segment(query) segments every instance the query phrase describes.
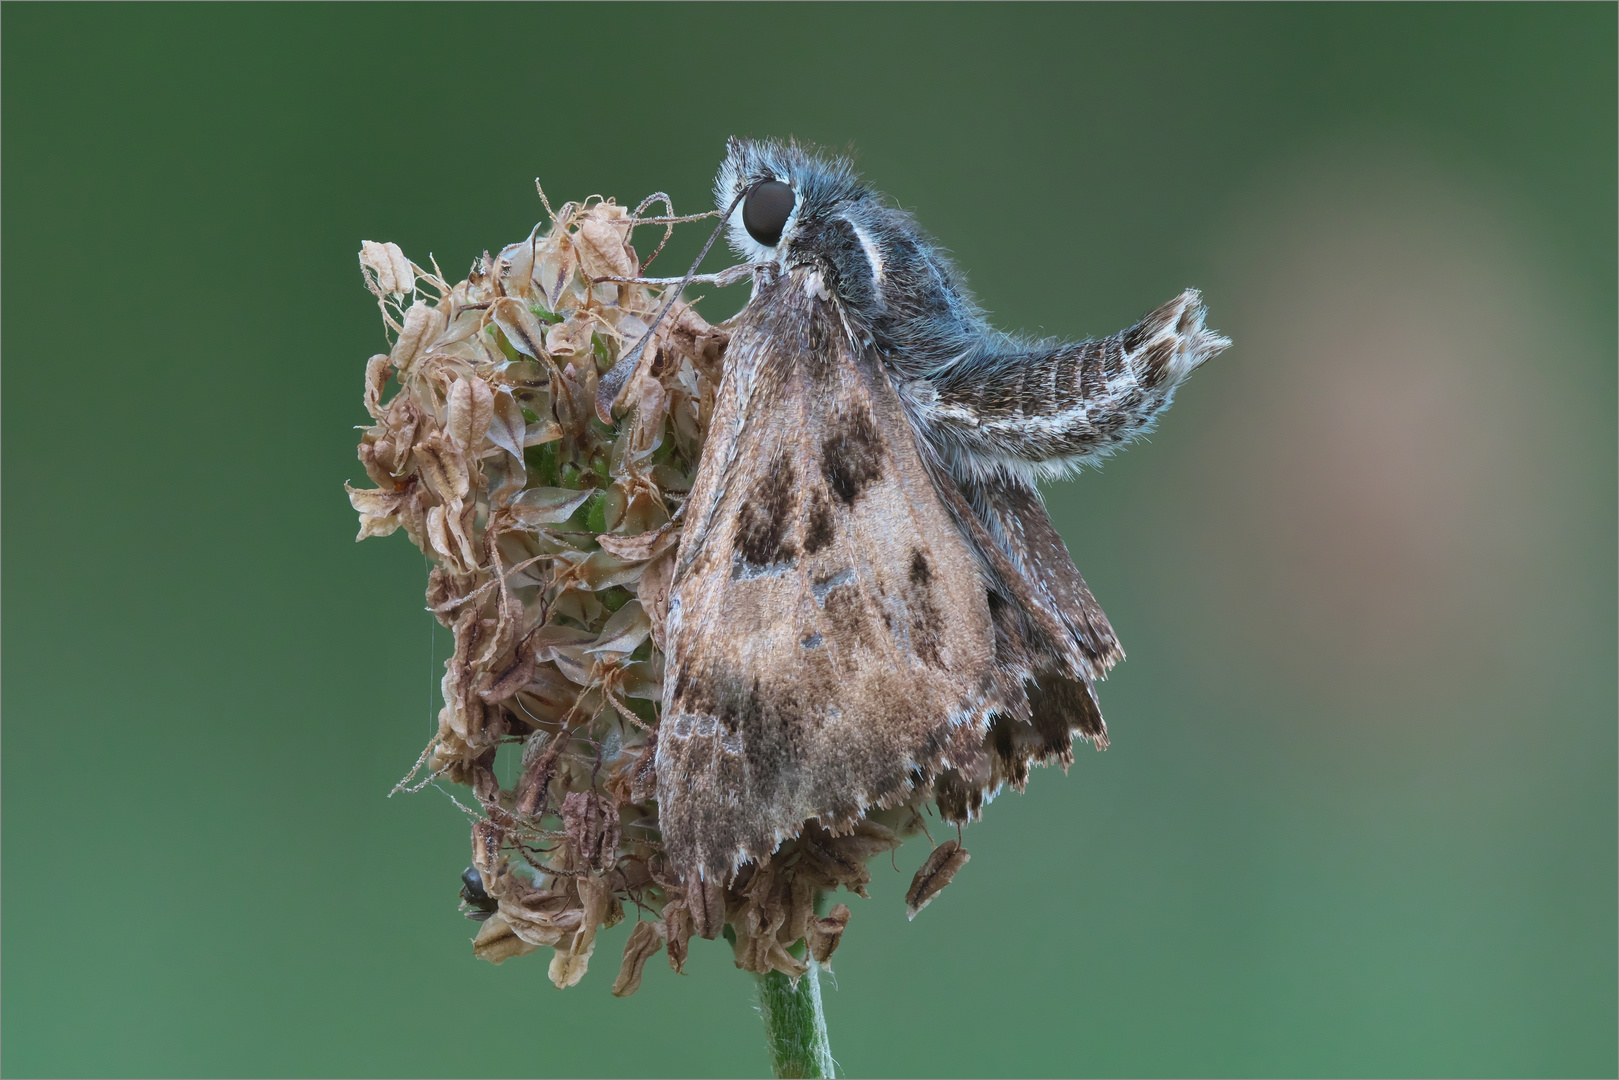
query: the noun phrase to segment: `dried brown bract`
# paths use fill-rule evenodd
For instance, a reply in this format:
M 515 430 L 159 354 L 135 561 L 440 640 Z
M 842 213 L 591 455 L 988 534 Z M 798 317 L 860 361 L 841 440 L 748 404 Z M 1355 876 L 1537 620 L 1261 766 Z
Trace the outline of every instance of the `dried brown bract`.
M 955 840 L 949 840 L 937 847 L 917 871 L 906 894 L 907 917 L 912 920 L 924 908 L 950 883 L 958 872 L 970 859 L 969 853 Z

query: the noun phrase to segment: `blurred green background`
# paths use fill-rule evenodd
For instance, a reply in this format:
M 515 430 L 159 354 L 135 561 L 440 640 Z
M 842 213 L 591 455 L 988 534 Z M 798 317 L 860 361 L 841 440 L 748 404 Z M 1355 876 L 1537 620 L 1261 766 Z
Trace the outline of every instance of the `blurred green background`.
M 1615 6 L 1134 7 L 6 6 L 3 12 L 4 403 L 3 1070 L 7 1075 L 749 1075 L 767 1069 L 750 983 L 719 942 L 698 947 L 684 979 L 656 960 L 636 998 L 608 996 L 625 925 L 610 933 L 583 985 L 553 990 L 541 954 L 496 968 L 474 960 L 455 903 L 467 822 L 441 793 L 384 799 L 433 729 L 436 640 L 422 606 L 423 560 L 402 535 L 359 545 L 341 483 L 364 475 L 354 457 L 364 359 L 386 345 L 355 260 L 361 239 L 391 240 L 459 277 L 476 253 L 521 238 L 540 215 L 533 178 L 555 199 L 668 191 L 681 211 L 701 210 L 727 134 L 788 135 L 857 150 L 862 170 L 950 247 L 1001 326 L 1075 336 L 1113 332 L 1188 284 L 1205 289 L 1213 323 L 1238 343 L 1192 381 L 1152 441 L 1048 494 L 1054 515 L 1131 654 L 1102 691 L 1114 745 L 997 802 L 966 837 L 973 863 L 912 925 L 900 897 L 925 850 L 910 845 L 856 909 L 826 998 L 835 1054 L 850 1075 L 1614 1075 L 1616 1068 Z M 665 258 L 672 272 L 700 243 L 699 225 Z

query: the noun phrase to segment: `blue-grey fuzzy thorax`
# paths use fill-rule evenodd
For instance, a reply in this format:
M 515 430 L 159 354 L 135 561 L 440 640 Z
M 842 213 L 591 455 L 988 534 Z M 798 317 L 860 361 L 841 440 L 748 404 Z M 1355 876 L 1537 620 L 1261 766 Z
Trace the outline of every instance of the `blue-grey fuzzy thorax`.
M 773 249 L 757 243 L 740 224 L 740 206 L 733 213 L 728 236 L 738 255 L 755 263 L 772 263 L 782 270 L 808 266 L 821 270 L 828 289 L 837 296 L 848 314 L 876 343 L 891 366 L 905 376 L 927 376 L 944 367 L 970 366 L 1011 341 L 987 325 L 948 259 L 909 214 L 894 207 L 860 180 L 847 159 L 816 155 L 793 143 L 734 140 L 716 182 L 716 202 L 722 213 L 733 206 L 739 194 L 763 180 L 780 180 L 793 186 L 797 201 L 780 242 Z

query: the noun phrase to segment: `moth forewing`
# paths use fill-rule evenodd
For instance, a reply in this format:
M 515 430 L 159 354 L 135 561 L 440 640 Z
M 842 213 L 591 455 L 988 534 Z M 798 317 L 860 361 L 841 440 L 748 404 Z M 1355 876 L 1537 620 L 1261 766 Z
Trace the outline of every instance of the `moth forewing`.
M 913 433 L 881 360 L 852 333 L 836 301 L 795 270 L 765 286 L 741 316 L 727 351 L 726 368 L 687 514 L 669 606 L 667 675 L 657 754 L 660 824 L 669 856 L 681 873 L 726 879 L 746 861 L 765 858 L 812 819 L 832 829 L 850 824 L 871 807 L 894 805 L 939 772 L 978 755 L 989 715 L 998 703 L 994 636 L 982 572 L 923 465 Z

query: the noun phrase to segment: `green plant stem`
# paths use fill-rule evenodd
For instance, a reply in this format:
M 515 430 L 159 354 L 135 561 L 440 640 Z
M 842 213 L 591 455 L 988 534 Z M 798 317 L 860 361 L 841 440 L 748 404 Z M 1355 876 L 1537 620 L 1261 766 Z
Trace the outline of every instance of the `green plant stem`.
M 788 976 L 776 971 L 759 977 L 759 997 L 774 1074 L 778 1078 L 834 1078 L 834 1067 L 822 1006 L 818 975 L 819 964 L 810 959 L 808 971 L 794 983 Z

